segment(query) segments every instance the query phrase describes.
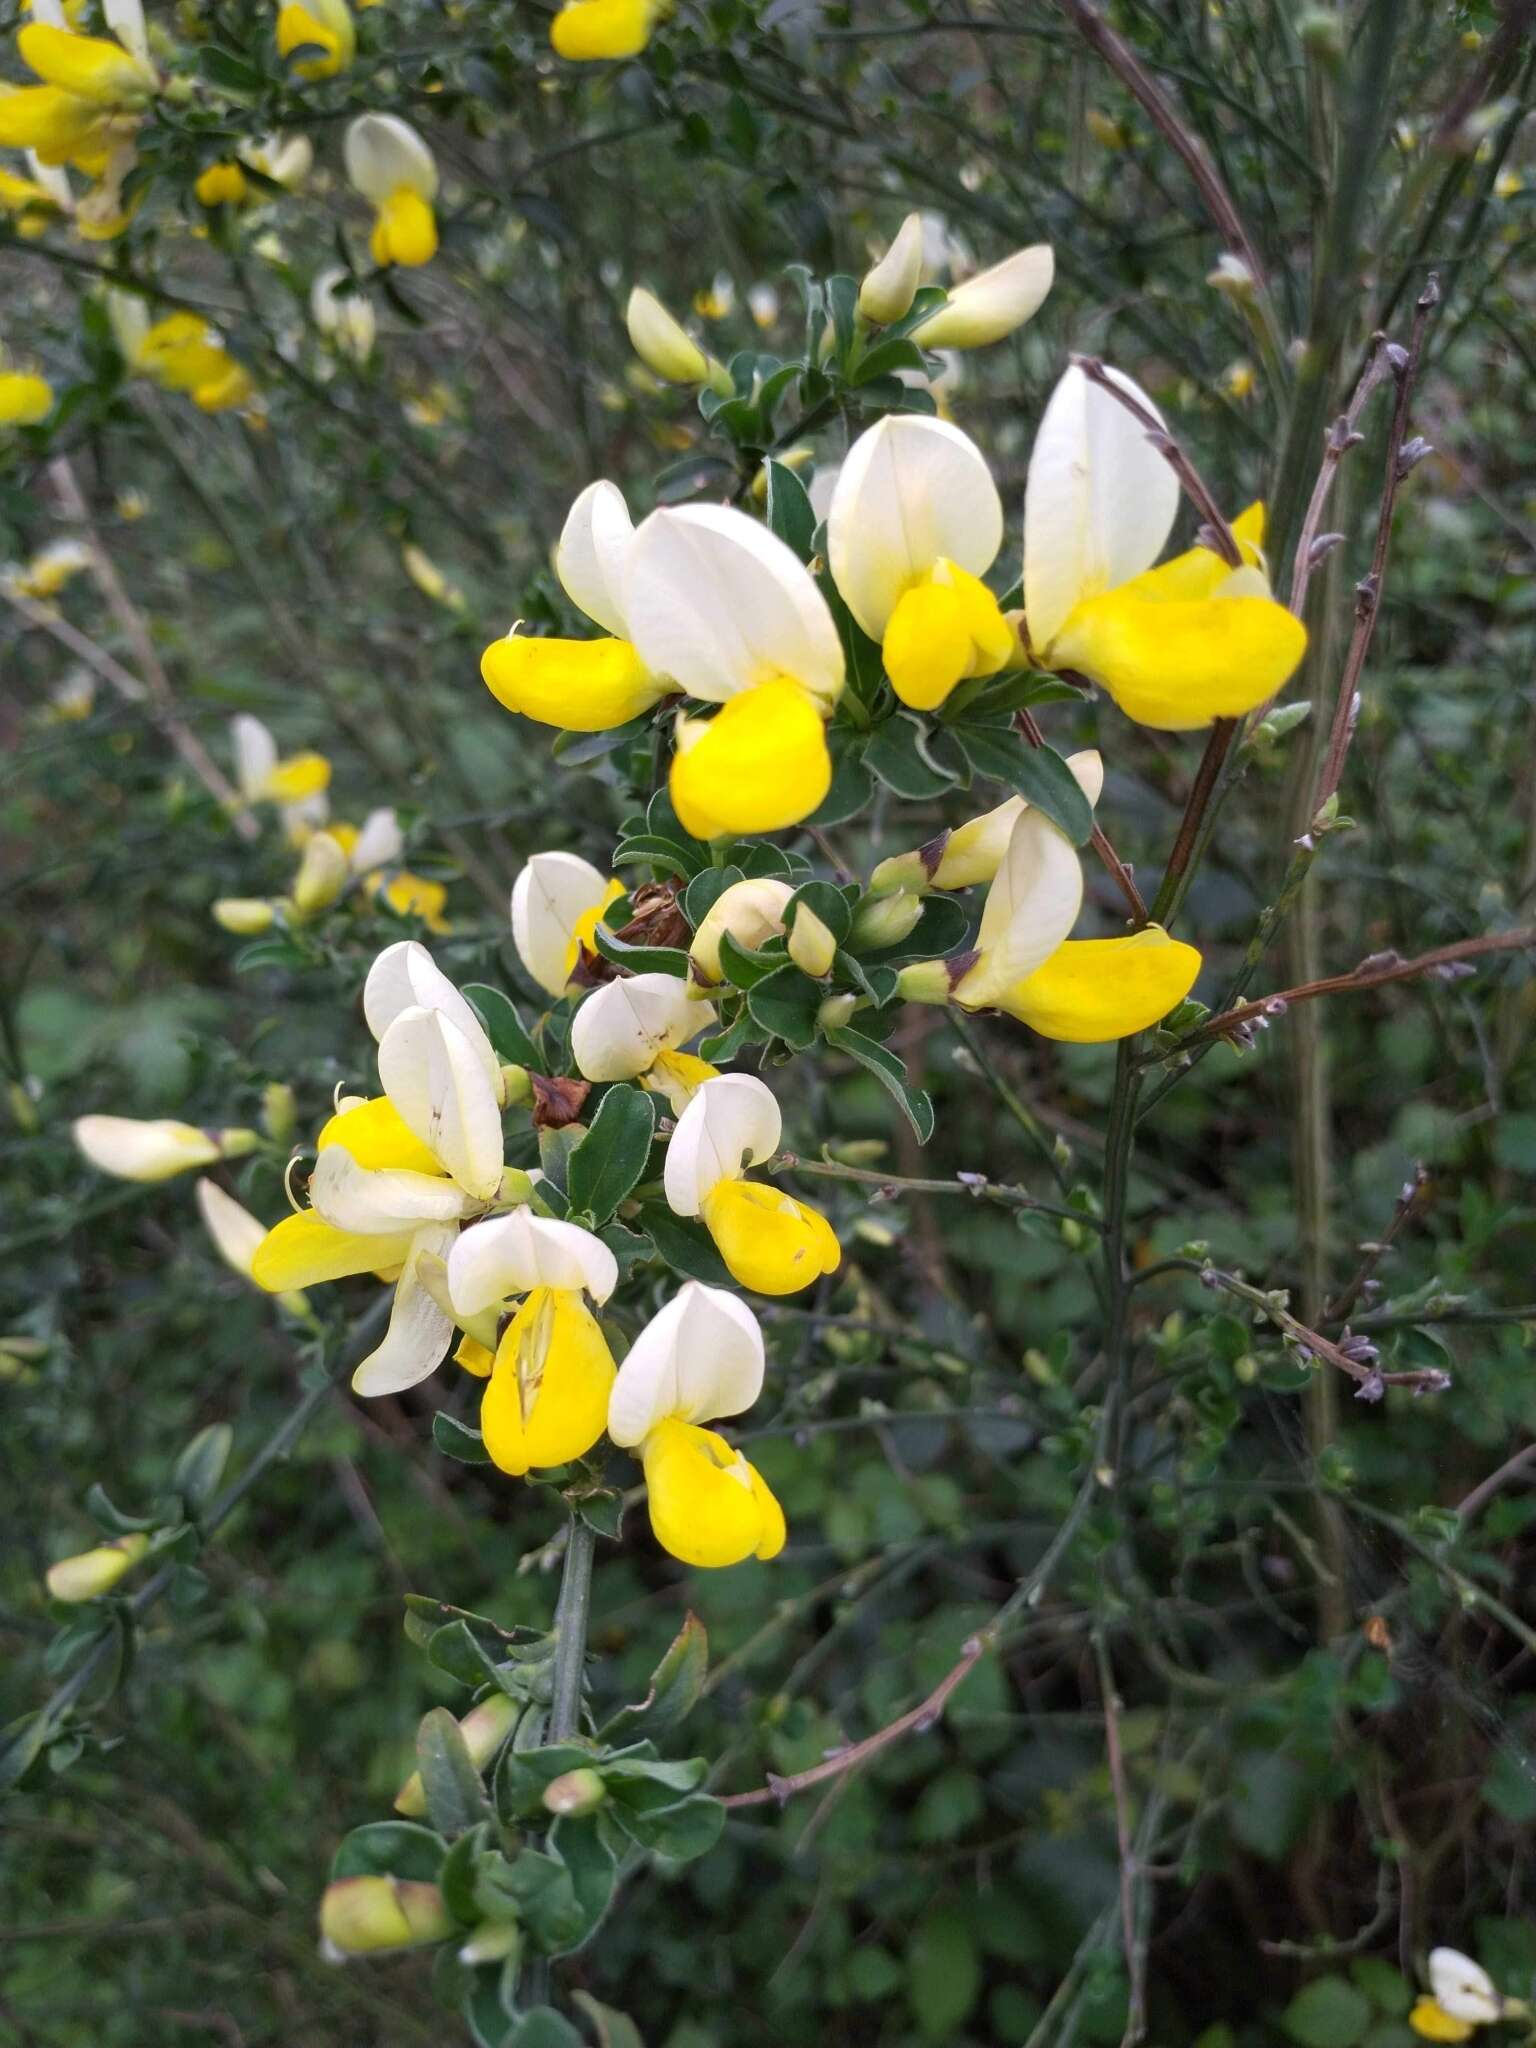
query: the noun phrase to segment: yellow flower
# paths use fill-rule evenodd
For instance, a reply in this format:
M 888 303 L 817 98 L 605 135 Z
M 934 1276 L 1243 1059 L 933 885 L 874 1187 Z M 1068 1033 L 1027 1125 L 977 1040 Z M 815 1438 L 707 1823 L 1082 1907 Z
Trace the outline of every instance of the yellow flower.
M 337 1956 L 376 1954 L 436 1943 L 452 1935 L 455 1926 L 436 1884 L 381 1875 L 361 1875 L 331 1881 L 323 1891 L 319 1916 L 323 1950 Z
M 641 361 L 662 381 L 690 385 L 706 384 L 723 396 L 729 396 L 733 388 L 729 374 L 717 360 L 698 345 L 656 296 L 642 286 L 633 287 L 626 306 L 626 325 L 630 341 Z M 579 0 L 565 13 L 580 13 L 588 7 L 598 8 L 611 4 L 611 0 Z
M 750 1556 L 769 1559 L 782 1549 L 786 1533 L 782 1509 L 758 1472 L 726 1439 L 701 1424 L 748 1409 L 762 1389 L 765 1350 L 759 1325 L 747 1307 L 725 1291 L 689 1281 L 640 1333 L 619 1370 L 608 1405 L 608 1430 L 615 1444 L 639 1450 L 646 1478 L 650 1520 L 659 1543 L 685 1563 L 702 1568 L 728 1567 Z
M 200 205 L 211 208 L 221 205 L 241 205 L 249 195 L 249 186 L 239 163 L 229 160 L 210 164 L 195 181 L 194 194 Z
M 1121 1039 L 1154 1025 L 1186 998 L 1199 973 L 1203 958 L 1196 949 L 1172 937 L 1155 924 L 1129 936 L 1065 942 L 1038 969 L 1006 989 L 995 1006 L 1047 1038 L 1071 1043 L 1104 1043 Z
M 838 1268 L 841 1256 L 835 1235 L 821 1213 L 775 1188 L 743 1179 L 746 1168 L 772 1156 L 779 1144 L 782 1118 L 767 1085 L 751 1075 L 728 1074 L 704 1081 L 684 1111 L 668 1144 L 664 1173 L 665 1198 L 676 1215 L 702 1217 L 728 1270 L 741 1285 L 774 1296 L 797 1293 Z
M 72 1604 L 101 1597 L 111 1590 L 146 1553 L 149 1546 L 149 1536 L 143 1533 L 129 1533 L 86 1552 L 56 1562 L 46 1573 L 47 1590 L 54 1600 Z
M 652 0 L 566 0 L 550 24 L 550 41 L 555 53 L 570 61 L 596 61 L 630 58 L 643 50 L 656 24 L 669 9 Z
M 429 148 L 413 127 L 394 115 L 366 114 L 353 121 L 347 132 L 344 151 L 347 175 L 354 189 L 376 208 L 370 248 L 374 261 L 381 266 L 421 267 L 437 252 L 438 237 L 433 205 L 438 185 L 437 168 Z
M 1443 2010 L 1432 1997 L 1425 1995 L 1417 2000 L 1408 2017 L 1411 2029 L 1421 2037 L 1434 2042 L 1447 2043 L 1459 2043 L 1468 2040 L 1475 2031 L 1473 2023 L 1455 2018 Z
M 254 388 L 248 371 L 229 355 L 221 337 L 200 315 L 178 311 L 141 331 L 126 358 L 131 371 L 145 376 L 165 389 L 190 396 L 200 409 L 212 412 L 246 403 Z
M 52 599 L 79 573 L 89 567 L 92 559 L 90 548 L 83 541 L 63 539 L 50 543 L 36 553 L 24 566 L 7 571 L 5 580 L 8 588 L 20 595 L 39 600 Z
M 55 167 L 70 161 L 92 176 L 99 175 L 113 141 L 132 131 L 137 113 L 158 89 L 158 77 L 149 59 L 141 9 L 130 0 L 122 0 L 114 17 L 117 39 L 86 36 L 52 22 L 31 21 L 19 30 L 16 47 L 24 63 L 43 83 L 38 86 L 0 89 L 0 145 L 33 150 L 42 164 Z
M 13 218 L 19 233 L 26 239 L 33 239 L 45 232 L 50 220 L 63 210 L 64 200 L 57 187 L 44 183 L 40 177 L 24 177 L 0 168 L 0 209 Z
M 332 77 L 351 65 L 356 50 L 356 33 L 351 13 L 344 0 L 285 0 L 279 9 L 276 33 L 278 52 L 298 76 L 309 81 Z
M 1199 546 L 1154 569 L 1178 508 L 1178 480 L 1136 416 L 1075 366 L 1064 375 L 1046 408 L 1030 462 L 1025 508 L 1024 592 L 1028 637 L 1038 659 L 1050 668 L 1078 670 L 1105 689 L 1131 719 L 1162 730 L 1189 730 L 1249 711 L 1279 689 L 1299 665 L 1307 644 L 1305 628 L 1272 597 L 1262 555 L 1264 508 L 1252 505 L 1232 527 L 1244 564 L 1236 569 L 1212 550 Z M 1131 381 L 1115 371 L 1114 380 L 1155 417 L 1155 407 Z

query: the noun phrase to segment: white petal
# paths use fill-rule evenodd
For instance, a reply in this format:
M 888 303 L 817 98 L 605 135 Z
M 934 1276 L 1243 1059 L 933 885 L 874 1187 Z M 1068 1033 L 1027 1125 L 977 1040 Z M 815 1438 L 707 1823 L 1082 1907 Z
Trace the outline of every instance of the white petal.
M 615 1255 L 593 1233 L 561 1220 L 539 1217 L 525 1207 L 476 1224 L 462 1232 L 448 1257 L 448 1287 L 454 1307 L 460 1315 L 474 1316 L 507 1298 L 540 1286 L 586 1291 L 598 1305 L 607 1300 L 617 1283 L 618 1273 Z
M 1104 779 L 1104 766 L 1101 754 L 1096 749 L 1085 749 L 1066 757 L 1066 764 L 1081 788 L 1091 807 L 1096 808 L 1102 794 Z
M 976 941 L 983 958 L 961 986 L 962 999 L 973 1003 L 983 999 L 983 989 L 998 994 L 1035 970 L 1064 942 L 1077 919 L 1083 891 L 1082 867 L 1076 851 L 1062 833 L 1038 810 L 1028 807 L 1015 823 L 1004 860 L 989 890 Z
M 363 990 L 364 1017 L 375 1038 L 381 1041 L 390 1024 L 407 1009 L 420 1007 L 442 1013 L 459 1029 L 487 1074 L 497 1101 L 501 1099 L 500 1065 L 473 1007 L 437 967 L 426 947 L 415 941 L 399 941 L 383 950 L 371 965 Z
M 149 1182 L 169 1178 L 181 1172 L 219 1160 L 222 1151 L 215 1135 L 172 1119 L 142 1120 L 93 1114 L 79 1119 L 73 1124 L 73 1137 L 82 1154 L 98 1169 L 121 1178 Z
M 279 758 L 276 743 L 270 730 L 259 720 L 248 714 L 239 714 L 231 721 L 231 735 L 237 787 L 248 802 L 259 801 Z
M 356 191 L 375 205 L 381 205 L 403 186 L 430 201 L 436 194 L 438 179 L 434 159 L 424 140 L 409 124 L 394 115 L 369 113 L 354 119 L 347 131 L 344 149 L 347 176 Z
M 62 166 L 44 164 L 34 151 L 26 151 L 25 156 L 28 177 L 47 191 L 61 211 L 68 213 L 73 207 L 72 191 L 67 174 Z M 37 12 L 34 0 L 34 18 L 43 19 Z
M 834 582 L 862 629 L 879 641 L 901 596 L 943 556 L 978 577 L 991 566 L 1002 543 L 1004 509 L 984 457 L 967 435 L 945 421 L 910 415 L 887 416 L 858 439 L 841 467 L 828 516 L 828 556 Z
M 228 1266 L 243 1277 L 249 1279 L 255 1252 L 267 1234 L 267 1227 L 215 1182 L 205 1177 L 196 1182 L 195 1193 L 202 1220 L 217 1250 Z
M 353 872 L 359 874 L 398 862 L 404 851 L 403 838 L 395 810 L 384 807 L 371 811 L 365 818 L 349 856 Z
M 764 1344 L 761 1329 L 749 1308 L 732 1293 L 690 1281 L 645 1326 L 621 1364 L 610 1398 L 608 1429 L 614 1442 L 625 1447 L 638 1446 L 659 1422 L 671 1416 L 692 1424 L 743 1412 L 758 1398 L 764 1379 Z
M 477 1203 L 452 1181 L 407 1169 L 371 1169 L 361 1166 L 343 1144 L 333 1144 L 320 1151 L 310 1185 L 311 1203 L 323 1220 L 340 1230 L 358 1234 L 395 1234 L 425 1222 L 458 1220 L 472 1212 Z
M 573 602 L 608 633 L 620 638 L 629 637 L 623 602 L 624 574 L 635 530 L 621 491 L 612 482 L 600 481 L 588 486 L 578 497 L 570 510 L 556 551 L 555 566 L 562 585 Z
M 1147 440 L 1147 431 L 1125 407 L 1073 366 L 1062 376 L 1046 407 L 1030 458 L 1024 510 L 1024 598 L 1028 633 L 1035 650 L 1044 653 L 1075 603 L 1111 589 L 1150 568 L 1168 539 L 1178 507 L 1180 486 L 1168 462 Z M 1109 376 L 1161 421 L 1152 401 L 1129 377 L 1111 369 Z
M 564 993 L 568 979 L 567 961 L 577 921 L 603 899 L 609 884 L 597 868 L 573 853 L 555 851 L 534 854 L 518 875 L 511 895 L 511 922 L 515 948 L 530 977 L 557 999 Z
M 1032 318 L 1050 291 L 1054 279 L 1055 259 L 1051 246 L 1037 243 L 1014 253 L 997 264 L 951 288 L 948 302 L 918 324 L 911 334 L 926 349 L 983 347 L 1001 339 Z
M 411 1131 L 428 1146 L 464 1192 L 488 1202 L 499 1190 L 503 1165 L 502 1129 L 497 1096 L 474 1047 L 450 1017 L 438 1010 L 410 1009 L 402 1012 L 387 1029 L 379 1048 L 378 1064 L 382 1086 Z
M 663 1184 L 669 1206 L 677 1215 L 697 1216 L 708 1192 L 722 1180 L 738 1178 L 748 1166 L 770 1157 L 778 1148 L 783 1125 L 778 1105 L 767 1085 L 752 1075 L 728 1074 L 705 1081 L 684 1112 L 668 1144 Z
M 428 1377 L 442 1361 L 455 1327 L 419 1280 L 415 1264 L 423 1253 L 446 1258 L 456 1234 L 456 1225 L 428 1224 L 416 1234 L 396 1288 L 389 1326 L 383 1341 L 353 1372 L 352 1387 L 359 1395 L 375 1397 L 402 1391 Z
M 716 1020 L 714 1011 L 689 996 L 686 982 L 672 975 L 648 973 L 604 984 L 582 1002 L 571 1027 L 571 1051 L 581 1075 L 592 1081 L 610 1082 L 631 1079 L 647 1071 L 659 1053 L 674 1049 Z
M 911 212 L 906 217 L 884 256 L 867 272 L 861 284 L 858 302 L 860 312 L 871 321 L 885 323 L 903 318 L 910 308 L 921 277 L 923 262 L 923 220 L 920 212 Z
M 1432 1992 L 1436 2002 L 1450 2017 L 1475 2025 L 1492 2024 L 1501 2017 L 1503 2001 L 1487 1971 L 1466 1955 L 1447 1947 L 1438 1947 L 1429 1954 L 1428 1963 Z
M 631 638 L 645 666 L 701 700 L 719 702 L 780 676 L 788 676 L 825 702 L 835 701 L 844 684 L 843 651 L 832 616 L 810 573 L 787 546 L 745 513 L 716 506 L 686 506 L 654 511 L 636 531 L 625 581 L 625 608 Z
M 123 47 L 145 64 L 150 64 L 151 60 L 141 0 L 103 0 L 103 12 L 106 23 Z

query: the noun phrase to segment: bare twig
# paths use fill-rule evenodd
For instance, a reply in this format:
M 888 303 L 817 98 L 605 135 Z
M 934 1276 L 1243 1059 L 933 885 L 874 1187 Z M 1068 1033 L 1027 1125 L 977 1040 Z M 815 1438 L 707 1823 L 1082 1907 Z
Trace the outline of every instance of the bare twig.
M 1389 1223 L 1380 1237 L 1365 1248 L 1365 1254 L 1355 1274 L 1342 1291 L 1324 1310 L 1323 1320 L 1331 1323 L 1343 1320 L 1372 1279 L 1380 1262 L 1412 1215 L 1427 1199 L 1431 1183 L 1429 1174 L 1422 1164 L 1415 1164 L 1411 1176 L 1403 1187 Z
M 1431 272 L 1417 301 L 1407 356 L 1391 358 L 1397 381 L 1397 396 L 1390 431 L 1385 480 L 1370 571 L 1356 588 L 1355 623 L 1340 682 L 1327 750 L 1313 806 L 1315 815 L 1338 789 L 1359 711 L 1358 687 L 1378 618 L 1390 544 L 1393 517 L 1399 485 L 1425 450 L 1410 443 L 1407 437 L 1409 411 L 1427 325 L 1441 298 L 1437 276 Z
M 1117 1834 L 1120 1917 L 1128 1987 L 1128 2010 L 1121 2048 L 1133 2048 L 1145 2032 L 1145 1950 L 1137 1931 L 1137 1867 L 1131 1827 L 1130 1806 L 1119 1724 L 1121 1703 L 1117 1695 L 1111 1661 L 1101 1633 L 1095 1633 L 1094 1644 Z
M 1536 1460 L 1536 1442 L 1523 1447 L 1469 1492 L 1457 1506 L 1457 1513 L 1462 1523 L 1466 1524 L 1475 1519 L 1482 1509 L 1509 1481 L 1528 1469 Z
M 1326 437 L 1323 458 L 1303 522 L 1293 563 L 1289 609 L 1298 618 L 1303 615 L 1312 572 L 1330 545 L 1336 545 L 1343 536 L 1329 535 L 1319 538 L 1322 516 L 1344 456 L 1365 439 L 1358 431 L 1358 423 L 1370 394 L 1392 373 L 1391 352 L 1385 334 L 1379 332 L 1372 337 L 1366 366 L 1345 411 L 1335 420 Z
M 786 1151 L 768 1162 L 764 1170 L 772 1173 L 792 1171 L 848 1181 L 874 1187 L 891 1200 L 902 1194 L 939 1195 L 967 1195 L 977 1200 L 991 1200 L 1007 1206 L 1057 1216 L 1097 1230 L 1102 1227 L 1097 1219 L 1084 1211 L 1047 1201 L 1020 1187 L 993 1182 L 978 1173 L 962 1172 L 948 1179 L 907 1177 L 827 1160 L 811 1160 Z
M 1152 910 L 1153 921 L 1168 923 L 1182 898 L 1184 881 L 1200 837 L 1201 830 L 1239 725 L 1235 719 L 1216 719 L 1213 725 L 1186 804 L 1179 828 Z
M 1211 1038 L 1233 1038 L 1282 1016 L 1291 1006 L 1337 993 L 1352 992 L 1435 973 L 1483 956 L 1536 947 L 1536 925 L 1499 933 L 1490 933 L 1435 949 L 1406 961 L 1393 952 L 1370 956 L 1350 972 L 1309 982 L 1237 1006 L 1205 1020 L 1168 1050 L 1154 1056 L 1161 1061 Z
M 1169 432 L 1164 423 L 1110 375 L 1103 361 L 1095 357 L 1075 354 L 1070 360 L 1088 379 L 1109 394 L 1145 428 L 1149 442 L 1166 458 L 1209 531 L 1208 543 L 1232 568 L 1242 567 L 1245 558 L 1224 515 L 1188 453 Z
M 1183 161 L 1227 245 L 1241 257 L 1259 290 L 1264 288 L 1265 269 L 1255 245 L 1204 144 L 1185 125 L 1133 51 L 1086 0 L 1056 0 L 1082 36 L 1124 84 Z
M 1324 1337 L 1289 1312 L 1285 1290 L 1264 1291 L 1210 1264 L 1201 1266 L 1188 1262 L 1206 1285 L 1245 1301 L 1299 1345 L 1304 1352 L 1337 1369 L 1356 1382 L 1359 1399 L 1378 1400 L 1388 1386 L 1403 1386 L 1417 1393 L 1442 1392 L 1450 1383 L 1449 1375 L 1438 1367 L 1384 1372 L 1377 1365 L 1374 1345 L 1345 1331 L 1337 1343 Z

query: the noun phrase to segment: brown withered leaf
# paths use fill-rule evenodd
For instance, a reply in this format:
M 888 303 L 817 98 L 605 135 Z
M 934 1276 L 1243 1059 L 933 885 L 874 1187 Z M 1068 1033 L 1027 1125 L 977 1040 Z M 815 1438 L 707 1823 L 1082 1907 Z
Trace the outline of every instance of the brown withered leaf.
M 590 1083 L 578 1078 L 547 1077 L 531 1072 L 529 1077 L 533 1093 L 532 1121 L 536 1129 L 558 1129 L 577 1122 L 590 1091 Z
M 631 945 L 687 949 L 693 934 L 678 904 L 676 888 L 666 883 L 645 883 L 633 890 L 631 901 L 633 914 L 628 922 L 615 933 L 618 938 Z M 580 986 L 597 986 L 624 976 L 630 970 L 620 967 L 584 945 L 571 979 Z

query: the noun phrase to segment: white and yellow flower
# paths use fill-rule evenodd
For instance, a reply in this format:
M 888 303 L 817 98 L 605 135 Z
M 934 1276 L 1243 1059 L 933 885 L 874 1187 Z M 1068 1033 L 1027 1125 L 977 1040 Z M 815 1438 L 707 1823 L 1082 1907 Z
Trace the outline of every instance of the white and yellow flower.
M 472 1370 L 489 1370 L 480 1419 L 486 1449 L 499 1469 L 514 1475 L 559 1465 L 586 1454 L 602 1433 L 615 1371 L 611 1351 L 586 1301 L 605 1303 L 618 1281 L 617 1260 L 599 1238 L 580 1227 L 519 1208 L 466 1229 L 447 1256 L 447 1288 L 453 1311 L 467 1326 L 499 1321 L 510 1298 L 524 1297 L 493 1346 L 477 1340 L 477 1351 L 460 1357 Z
M 867 272 L 860 286 L 858 308 L 864 318 L 878 325 L 902 319 L 909 311 L 922 277 L 924 250 L 923 220 L 920 211 L 908 213 L 885 254 Z
M 514 946 L 525 969 L 540 987 L 557 1000 L 566 993 L 584 948 L 592 949 L 595 929 L 607 907 L 625 894 L 622 882 L 605 876 L 582 857 L 563 850 L 534 853 L 516 878 L 511 897 L 511 921 Z
M 589 1081 L 610 1083 L 638 1078 L 647 1090 L 663 1096 L 680 1115 L 700 1087 L 718 1072 L 708 1062 L 679 1050 L 690 1039 L 716 1021 L 713 1008 L 691 997 L 686 981 L 665 973 L 645 973 L 608 981 L 583 999 L 571 1026 L 571 1052 L 580 1073 Z
M 951 830 L 945 830 L 919 848 L 886 858 L 872 872 L 868 889 L 873 897 L 904 890 L 922 894 L 932 889 L 954 890 L 992 881 L 1002 864 L 1015 823 L 1029 806 L 1025 798 L 1013 796 L 991 810 Z M 1092 807 L 1096 807 L 1102 792 L 1104 771 L 1101 754 L 1091 748 L 1066 757 L 1066 764 Z
M 1482 1966 L 1457 1950 L 1438 1946 L 1428 1957 L 1431 1993 L 1418 1999 L 1408 2017 L 1411 2029 L 1422 2038 L 1433 2042 L 1456 2043 L 1466 2042 L 1478 2028 L 1528 2014 L 1523 2002 L 1504 1998 Z
M 767 1085 L 752 1075 L 727 1074 L 705 1081 L 682 1114 L 668 1144 L 663 1186 L 669 1207 L 680 1216 L 702 1218 L 729 1272 L 743 1286 L 766 1295 L 792 1295 L 837 1269 L 842 1255 L 835 1235 L 822 1213 L 773 1187 L 743 1178 L 748 1168 L 774 1156 L 783 1127 L 779 1107 Z
M 652 1529 L 664 1548 L 687 1564 L 705 1568 L 731 1566 L 751 1556 L 768 1559 L 780 1552 L 787 1536 L 782 1508 L 757 1471 L 724 1437 L 702 1425 L 749 1409 L 762 1389 L 765 1362 L 762 1333 L 752 1312 L 731 1293 L 690 1281 L 641 1331 L 619 1369 L 608 1404 L 608 1434 L 619 1446 L 637 1450 L 644 1468 Z
M 690 385 L 708 385 L 722 396 L 729 396 L 733 388 L 729 374 L 713 356 L 703 350 L 654 294 L 642 286 L 633 287 L 626 306 L 626 325 L 631 344 L 642 362 L 662 381 Z
M 3 572 L 4 587 L 13 594 L 45 602 L 58 595 L 73 578 L 91 565 L 93 558 L 89 545 L 82 540 L 62 538 L 47 544 L 23 564 L 8 564 Z
M 396 115 L 371 113 L 357 117 L 348 128 L 344 148 L 345 171 L 353 188 L 376 209 L 369 250 L 378 266 L 420 267 L 430 261 L 438 249 L 438 232 L 433 206 L 438 187 L 438 170 L 430 149 L 416 130 Z
M 680 718 L 669 785 L 672 802 L 685 829 L 700 839 L 780 829 L 810 816 L 828 794 L 832 770 L 824 725 L 844 687 L 844 653 L 830 610 L 810 573 L 786 545 L 743 512 L 698 505 L 654 511 L 634 534 L 626 575 L 626 613 L 637 654 L 651 674 L 668 678 L 689 695 L 722 706 L 714 719 Z
M 377 316 L 372 299 L 361 289 L 339 290 L 350 274 L 339 266 L 332 266 L 317 274 L 311 288 L 310 307 L 315 326 L 337 351 L 358 363 L 365 363 L 373 352 L 377 332 Z
M 332 772 L 329 758 L 312 750 L 281 758 L 273 734 L 263 722 L 249 714 L 238 714 L 231 722 L 231 743 L 237 791 L 246 806 L 267 802 L 277 806 L 292 837 L 300 837 L 305 829 L 323 824 L 328 816 L 328 791 Z
M 111 37 L 78 34 L 69 24 L 60 0 L 37 0 L 32 19 L 17 31 L 17 53 L 40 83 L 33 86 L 0 88 L 0 146 L 29 149 L 47 166 L 71 163 L 94 178 L 102 175 L 113 147 L 130 136 L 139 115 L 160 86 L 150 55 L 140 0 L 109 0 L 104 10 Z
M 321 1131 L 310 1189 L 312 1208 L 286 1217 L 267 1234 L 253 1261 L 253 1277 L 266 1291 L 280 1293 L 367 1272 L 394 1277 L 395 1297 L 387 1335 L 352 1376 L 354 1389 L 365 1396 L 397 1392 L 428 1376 L 442 1360 L 455 1320 L 439 1299 L 431 1262 L 446 1259 L 463 1222 L 482 1214 L 500 1192 L 503 1168 L 501 1109 L 506 1086 L 494 1052 L 472 1008 L 416 941 L 405 941 L 384 949 L 364 983 L 364 1015 L 377 1041 L 383 1096 L 344 1107 Z
M 981 578 L 994 562 L 1003 539 L 1003 507 L 984 457 L 964 432 L 940 419 L 892 414 L 860 436 L 841 466 L 827 519 L 828 562 L 839 591 L 864 633 L 883 645 L 885 668 L 899 699 L 916 708 L 934 710 L 964 679 L 992 675 L 1022 655 L 1015 632 Z
M 609 637 L 585 639 L 523 635 L 517 626 L 483 652 L 480 673 L 494 696 L 509 710 L 560 729 L 592 732 L 613 729 L 649 709 L 674 686 L 649 672 L 632 641 L 627 618 L 626 579 L 635 533 L 622 493 L 611 482 L 599 481 L 582 491 L 568 513 L 555 554 L 555 570 L 567 595 Z
M 1306 630 L 1272 595 L 1262 552 L 1264 510 L 1252 505 L 1232 527 L 1245 561 L 1236 569 L 1210 548 L 1198 546 L 1154 569 L 1177 514 L 1180 485 L 1142 422 L 1075 365 L 1060 379 L 1041 420 L 1029 466 L 1024 519 L 1025 630 L 1037 660 L 1046 667 L 1079 671 L 1108 692 L 1129 718 L 1160 730 L 1190 730 L 1245 713 L 1275 694 L 1299 665 L 1307 644 Z M 1110 377 L 1159 421 L 1151 401 L 1130 378 L 1111 370 Z
M 276 31 L 277 49 L 297 77 L 312 81 L 334 76 L 352 64 L 356 48 L 356 30 L 351 12 L 345 0 L 280 0 Z

